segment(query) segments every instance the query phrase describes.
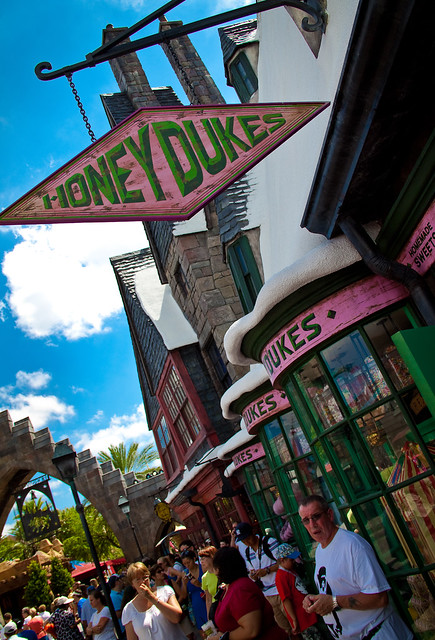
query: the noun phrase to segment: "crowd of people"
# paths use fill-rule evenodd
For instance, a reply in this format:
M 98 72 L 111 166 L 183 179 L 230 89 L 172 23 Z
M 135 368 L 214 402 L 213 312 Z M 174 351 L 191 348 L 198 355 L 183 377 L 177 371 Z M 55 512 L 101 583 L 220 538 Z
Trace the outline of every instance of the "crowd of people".
M 89 586 L 76 584 L 71 594 L 56 598 L 49 613 L 42 604 L 38 610 L 24 608 L 22 628 L 19 632 L 10 614 L 6 614 L 1 640 L 14 640 L 25 637 L 30 640 L 115 640 L 120 631 L 129 640 L 198 640 L 203 637 L 212 640 L 319 640 L 333 638 L 340 640 L 412 640 L 413 636 L 391 605 L 389 597 L 390 588 L 369 544 L 357 534 L 338 527 L 329 504 L 320 496 L 311 496 L 301 501 L 299 512 L 302 523 L 317 544 L 315 578 L 318 594 L 310 593 L 305 580 L 305 572 L 299 549 L 270 537 L 257 534 L 248 522 L 235 523 L 232 528 L 230 545 L 217 548 L 209 544 L 198 549 L 190 539 L 182 540 L 177 551 L 157 559 L 147 558 L 130 565 L 124 573 L 111 575 L 107 584 L 111 600 L 109 608 L 102 590 L 95 579 Z

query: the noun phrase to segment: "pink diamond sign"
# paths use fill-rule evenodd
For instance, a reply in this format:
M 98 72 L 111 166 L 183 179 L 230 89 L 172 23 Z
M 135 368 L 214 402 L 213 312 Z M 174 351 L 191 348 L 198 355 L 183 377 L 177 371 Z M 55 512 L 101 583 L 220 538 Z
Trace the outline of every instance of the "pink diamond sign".
M 0 224 L 36 224 L 40 223 L 143 220 L 183 220 L 188 219 L 327 107 L 329 103 L 315 102 L 176 107 L 140 109 L 61 168 L 0 214 Z

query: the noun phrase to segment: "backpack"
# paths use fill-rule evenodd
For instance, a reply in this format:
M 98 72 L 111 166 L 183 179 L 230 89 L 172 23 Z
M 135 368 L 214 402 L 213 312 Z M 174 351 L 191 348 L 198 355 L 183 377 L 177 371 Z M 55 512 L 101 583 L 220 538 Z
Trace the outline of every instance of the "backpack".
M 260 536 L 259 541 L 259 546 L 265 554 L 270 559 L 274 562 L 276 562 L 276 560 L 271 552 L 268 540 L 269 536 Z M 249 555 L 249 551 L 250 547 L 246 547 L 245 551 L 246 559 L 249 563 L 250 562 Z

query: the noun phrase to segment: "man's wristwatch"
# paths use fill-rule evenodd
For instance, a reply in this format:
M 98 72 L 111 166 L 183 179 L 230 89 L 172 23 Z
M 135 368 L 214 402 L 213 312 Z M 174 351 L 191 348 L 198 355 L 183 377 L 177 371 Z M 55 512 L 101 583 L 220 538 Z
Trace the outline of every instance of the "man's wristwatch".
M 341 608 L 339 604 L 338 603 L 337 598 L 336 596 L 332 596 L 333 606 L 332 610 L 340 610 Z

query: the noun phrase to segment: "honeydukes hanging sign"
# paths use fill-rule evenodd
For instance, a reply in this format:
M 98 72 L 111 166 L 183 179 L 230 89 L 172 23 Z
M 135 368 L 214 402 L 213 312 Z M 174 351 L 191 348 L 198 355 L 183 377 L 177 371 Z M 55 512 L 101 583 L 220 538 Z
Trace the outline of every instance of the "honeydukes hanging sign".
M 0 214 L 0 224 L 21 224 L 83 221 L 158 220 L 183 220 L 191 217 L 220 192 L 225 189 L 327 107 L 329 103 L 288 103 L 177 107 L 140 109 Z

